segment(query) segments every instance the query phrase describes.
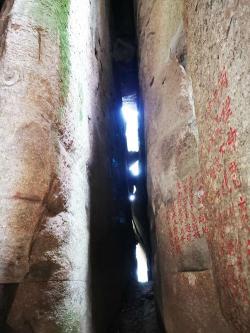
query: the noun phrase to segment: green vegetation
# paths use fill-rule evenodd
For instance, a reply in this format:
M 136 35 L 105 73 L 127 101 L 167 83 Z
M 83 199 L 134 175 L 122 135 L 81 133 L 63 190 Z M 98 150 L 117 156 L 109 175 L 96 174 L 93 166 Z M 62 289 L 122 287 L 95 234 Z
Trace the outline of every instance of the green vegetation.
M 69 86 L 69 70 L 70 66 L 69 51 L 68 21 L 70 2 L 70 0 L 35 0 L 33 7 L 32 15 L 35 19 L 38 25 L 44 29 L 49 31 L 52 36 L 60 41 L 60 77 L 62 88 L 62 96 L 64 99 L 67 95 Z
M 62 324 L 61 333 L 80 333 L 80 327 L 79 314 L 74 313 L 73 311 L 68 311 L 64 316 L 64 318 Z

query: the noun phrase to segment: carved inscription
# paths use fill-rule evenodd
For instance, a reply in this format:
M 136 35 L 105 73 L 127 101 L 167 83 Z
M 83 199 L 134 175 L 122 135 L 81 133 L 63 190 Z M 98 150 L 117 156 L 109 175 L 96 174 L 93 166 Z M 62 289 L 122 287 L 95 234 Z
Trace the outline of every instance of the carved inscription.
M 177 198 L 167 208 L 167 219 L 171 252 L 176 255 L 180 254 L 184 245 L 204 236 L 215 245 L 217 254 L 225 259 L 222 264 L 226 273 L 223 279 L 223 284 L 227 286 L 231 295 L 247 304 L 250 304 L 243 262 L 250 253 L 250 240 L 245 241 L 236 237 L 237 230 L 244 230 L 246 235 L 249 229 L 248 203 L 243 188 L 242 172 L 237 157 L 239 131 L 233 124 L 234 111 L 232 105 L 231 98 L 228 92 L 230 83 L 225 68 L 220 72 L 217 83 L 208 101 L 203 119 L 204 129 L 200 136 L 200 149 L 199 153 L 202 163 L 201 172 L 197 173 L 195 177 L 190 176 L 181 182 L 177 182 L 176 187 Z

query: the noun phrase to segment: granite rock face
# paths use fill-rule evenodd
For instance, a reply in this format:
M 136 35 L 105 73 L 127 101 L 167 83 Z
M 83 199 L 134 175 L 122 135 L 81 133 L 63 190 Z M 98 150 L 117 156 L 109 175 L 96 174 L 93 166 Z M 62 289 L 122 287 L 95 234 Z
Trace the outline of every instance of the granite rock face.
M 119 136 L 119 114 L 113 115 L 119 108 L 112 72 L 109 19 L 109 1 L 55 0 L 6 0 L 1 8 L 0 21 L 0 250 L 0 333 L 99 333 L 108 332 L 118 312 L 124 287 L 131 274 L 133 239 L 128 222 L 131 217 L 127 205 L 127 192 L 121 193 L 118 187 L 125 187 L 125 173 L 116 167 L 124 163 L 124 143 Z M 250 153 L 248 108 L 250 99 L 249 70 L 250 32 L 247 25 L 250 14 L 249 0 L 135 0 L 141 98 L 144 109 L 147 164 L 147 183 L 154 272 L 157 300 L 166 331 L 170 333 L 250 333 L 250 294 L 249 173 Z M 127 43 L 123 54 L 119 50 L 121 40 L 116 39 L 113 49 L 114 60 L 120 62 L 134 54 L 136 48 Z M 153 313 L 151 304 L 144 314 Z M 132 324 L 138 329 L 136 321 L 132 316 Z M 135 217 L 140 215 L 134 208 Z
M 250 63 L 248 55 L 250 50 L 249 42 L 250 38 L 250 32 L 246 25 L 250 12 L 250 4 L 246 1 L 234 1 L 203 3 L 197 4 L 197 8 L 188 0 L 185 7 L 187 19 L 187 34 L 188 54 L 192 48 L 194 51 L 188 62 L 188 68 L 192 78 L 200 139 L 199 149 L 201 172 L 206 189 L 205 198 L 206 213 L 209 227 L 209 244 L 214 270 L 214 274 L 222 311 L 228 322 L 240 332 L 248 332 L 250 328 L 250 263 L 249 202 L 249 161 L 250 152 L 249 131 L 250 121 L 248 108 L 250 100 L 250 90 L 249 77 Z M 190 19 L 197 11 L 196 19 L 190 26 Z M 206 40 L 206 49 L 199 46 L 202 40 Z
M 95 311 L 104 330 L 118 307 L 123 284 L 126 279 L 129 268 L 128 232 L 125 226 L 125 237 L 119 229 L 111 239 L 110 235 L 115 227 L 113 222 L 111 172 L 112 148 L 110 144 L 109 133 L 113 131 L 109 114 L 115 103 L 110 53 L 108 3 L 103 1 L 59 0 L 24 0 L 6 1 L 2 9 L 1 18 L 0 99 L 1 108 L 0 119 L 0 207 L 1 211 L 0 226 L 0 306 L 1 311 L 0 332 L 9 329 L 17 333 L 92 332 L 91 311 L 91 288 L 94 274 L 102 277 L 103 286 L 98 291 Z M 102 266 L 98 272 L 93 268 L 102 258 Z M 106 296 L 107 285 L 112 287 L 112 295 Z M 122 263 L 117 259 L 123 255 Z M 99 236 L 94 237 L 93 231 Z
M 249 102 L 249 60 L 246 56 L 249 52 L 249 31 L 247 25 L 250 7 L 248 1 L 173 1 L 169 0 L 145 1 L 137 0 L 136 5 L 137 29 L 139 45 L 139 71 L 144 113 L 147 160 L 147 176 L 154 255 L 154 268 L 157 285 L 157 297 L 167 332 L 246 332 L 250 331 L 249 312 L 250 307 L 249 252 L 249 183 L 249 119 L 247 106 Z

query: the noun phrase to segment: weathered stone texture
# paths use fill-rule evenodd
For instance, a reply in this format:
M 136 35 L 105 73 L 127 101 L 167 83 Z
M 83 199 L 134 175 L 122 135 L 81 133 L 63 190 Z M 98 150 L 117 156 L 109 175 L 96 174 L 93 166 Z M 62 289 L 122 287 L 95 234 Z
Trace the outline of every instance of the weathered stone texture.
M 110 182 L 111 156 L 109 138 L 109 118 L 107 114 L 114 105 L 109 37 L 108 8 L 107 2 L 72 0 L 48 1 L 15 0 L 13 6 L 1 14 L 6 18 L 1 43 L 3 50 L 0 62 L 0 135 L 1 139 L 0 150 L 0 207 L 1 211 L 0 230 L 0 282 L 1 286 L 0 308 L 9 309 L 8 283 L 19 284 L 10 312 L 6 314 L 9 327 L 18 333 L 91 332 L 91 308 L 89 284 L 90 259 L 89 244 L 90 223 L 96 225 L 98 239 L 94 238 L 95 256 L 100 250 L 103 261 L 99 275 L 107 285 L 112 284 L 112 273 L 114 277 L 113 294 L 108 298 L 109 288 L 98 296 L 104 302 L 95 311 L 103 313 L 102 324 L 107 326 L 118 306 L 122 288 L 119 283 L 126 278 L 123 270 L 128 271 L 128 266 L 122 266 L 128 259 L 127 238 L 120 242 L 121 231 L 115 240 L 110 238 L 112 227 L 112 186 Z M 103 244 L 108 240 L 111 250 L 106 250 Z M 104 266 L 108 256 L 110 271 Z M 124 261 L 118 261 L 118 255 L 124 255 Z M 103 271 L 108 271 L 107 276 L 101 276 Z M 96 216 L 91 212 L 94 205 Z M 99 175 L 93 180 L 90 175 Z
M 76 15 L 76 2 L 59 4 L 42 1 L 37 2 L 16 0 L 10 10 L 3 53 L 1 60 L 1 166 L 1 253 L 1 266 L 0 279 L 1 283 L 20 283 L 8 318 L 8 325 L 17 332 L 80 332 L 80 324 L 87 333 L 89 325 L 87 292 L 86 294 L 87 272 L 88 221 L 84 207 L 89 197 L 83 194 L 87 186 L 79 188 L 79 184 L 84 184 L 87 173 L 84 166 L 89 156 L 79 143 L 80 140 L 88 142 L 79 114 L 84 106 L 79 89 L 75 89 L 73 82 L 83 82 L 76 69 L 76 63 L 83 54 L 83 44 L 78 45 L 70 36 L 71 27 L 70 16 L 74 15 L 78 24 L 80 19 Z M 68 45 L 70 39 L 75 58 L 70 60 Z M 90 30 L 82 39 L 91 46 Z M 65 29 L 64 45 L 60 29 Z M 79 30 L 84 31 L 85 27 L 79 25 Z M 71 62 L 71 70 L 65 68 Z M 64 82 L 68 82 L 66 91 Z M 91 91 L 86 92 L 91 95 Z
M 250 284 L 249 247 L 250 243 L 249 222 L 249 169 L 250 155 L 249 128 L 250 122 L 249 113 L 250 91 L 249 79 L 250 63 L 249 58 L 250 46 L 250 33 L 248 25 L 250 10 L 250 5 L 248 1 L 207 1 L 196 4 L 187 0 L 186 5 L 188 57 L 188 69 L 192 78 L 195 100 L 195 105 L 200 136 L 199 150 L 201 170 L 206 188 L 205 202 L 209 228 L 210 248 L 214 270 L 214 275 L 220 299 L 223 314 L 231 325 L 241 332 L 250 332 Z M 195 20 L 190 19 L 195 16 Z
M 1 266 L 0 279 L 1 283 L 12 282 L 20 282 L 28 271 L 29 253 L 34 232 L 45 209 L 43 202 L 49 189 L 50 182 L 55 172 L 55 147 L 51 127 L 51 122 L 55 121 L 56 114 L 54 110 L 59 109 L 59 95 L 51 92 L 59 90 L 59 79 L 57 74 L 58 66 L 58 46 L 49 38 L 49 34 L 44 32 L 43 41 L 48 47 L 44 48 L 42 61 L 38 60 L 38 35 L 26 19 L 15 14 L 19 0 L 12 9 L 12 16 L 8 23 L 5 44 L 5 49 L 1 61 L 1 130 L 1 185 Z M 49 71 L 50 79 L 46 76 Z
M 147 153 L 147 178 L 154 244 L 154 266 L 156 275 L 158 300 L 167 332 L 249 332 L 249 237 L 247 208 L 248 178 L 247 164 L 249 153 L 249 119 L 246 106 L 249 99 L 249 83 L 246 76 L 249 71 L 249 62 L 247 58 L 249 32 L 245 27 L 249 10 L 249 3 L 242 1 L 183 1 L 160 0 L 147 2 L 138 0 L 136 4 L 137 23 L 139 46 L 139 72 L 144 112 Z M 211 114 L 205 119 L 207 103 L 211 100 L 211 112 L 215 112 L 215 99 L 221 98 L 217 103 L 221 108 L 229 93 L 230 97 L 232 115 L 228 110 L 218 116 L 225 120 L 227 111 L 230 118 L 220 130 L 222 120 L 213 120 Z M 226 140 L 225 152 L 218 151 Z M 212 170 L 219 166 L 220 170 Z M 237 165 L 229 164 L 236 161 Z M 218 154 L 220 159 L 215 161 Z M 216 196 L 221 195 L 220 200 Z
M 166 297 L 163 301 L 165 311 L 164 315 L 167 319 L 168 332 L 185 332 L 189 333 L 198 332 L 206 332 L 227 333 L 232 331 L 221 316 L 221 312 L 217 298 L 217 292 L 214 286 L 213 278 L 211 270 L 207 270 L 205 271 L 196 271 L 180 272 L 176 274 L 172 274 L 168 276 Z M 199 319 L 201 318 L 205 319 L 202 321 Z

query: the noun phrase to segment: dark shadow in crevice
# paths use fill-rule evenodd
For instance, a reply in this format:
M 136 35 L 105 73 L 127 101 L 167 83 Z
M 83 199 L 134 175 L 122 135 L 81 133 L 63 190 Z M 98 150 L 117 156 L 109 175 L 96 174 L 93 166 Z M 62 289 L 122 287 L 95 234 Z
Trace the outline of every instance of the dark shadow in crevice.
M 102 142 L 99 141 L 100 136 L 95 126 L 92 133 L 93 141 L 92 150 L 93 154 L 88 168 L 90 191 L 90 246 L 89 250 L 90 270 L 89 282 L 92 313 L 92 324 L 93 332 L 98 333 L 104 333 L 109 332 L 109 327 L 114 322 L 121 305 L 123 294 L 128 282 L 133 274 L 135 265 L 134 258 L 134 252 L 135 242 L 131 222 L 131 216 L 127 200 L 126 179 L 123 157 L 123 147 L 122 138 L 119 134 L 119 123 L 116 119 L 116 112 L 112 112 L 107 118 L 106 123 L 110 126 L 102 130 Z M 113 111 L 117 109 L 116 105 Z M 109 170 L 106 168 L 109 164 Z
M 105 74 L 107 69 L 104 62 L 99 72 L 98 87 L 96 94 L 96 109 L 93 114 L 89 115 L 89 122 L 92 143 L 91 148 L 92 155 L 88 165 L 88 180 L 90 192 L 89 225 L 90 238 L 89 253 L 90 270 L 89 277 L 89 296 L 91 304 L 92 331 L 96 333 L 109 333 L 115 322 L 120 310 L 124 292 L 129 281 L 133 276 L 136 265 L 134 256 L 135 246 L 135 240 L 131 223 L 131 213 L 128 200 L 125 155 L 126 147 L 123 124 L 120 112 L 121 105 L 120 84 L 114 71 L 114 86 L 117 90 L 112 93 L 112 98 L 102 88 L 108 88 Z M 96 31 L 96 40 L 94 44 L 93 55 L 94 60 L 101 57 L 101 42 L 98 31 Z
M 0 332 L 8 333 L 12 333 L 13 332 L 7 324 L 8 315 L 15 297 L 18 286 L 18 284 L 16 283 L 11 283 L 7 284 L 0 284 Z
M 133 177 L 127 168 L 127 177 L 129 194 L 135 184 L 137 190 L 137 194 L 136 201 L 131 204 L 131 210 L 133 219 L 140 234 L 139 239 L 143 241 L 142 245 L 146 252 L 149 265 L 149 277 L 151 277 L 151 263 L 150 232 L 149 220 L 147 213 L 147 201 L 146 178 L 146 162 L 145 155 L 143 109 L 139 102 L 138 62 L 137 55 L 137 39 L 135 27 L 134 3 L 133 0 L 120 0 L 122 1 L 111 0 L 112 18 L 112 24 L 111 28 L 112 34 L 112 44 L 113 66 L 120 89 L 120 94 L 122 97 L 133 96 L 137 104 L 139 113 L 139 129 L 140 151 L 137 153 L 131 152 L 126 154 L 126 163 L 128 167 L 134 161 L 139 160 L 141 168 L 139 177 Z
M 89 213 L 90 243 L 89 256 L 90 264 L 89 287 L 89 295 L 92 306 L 92 331 L 96 333 L 117 333 L 117 320 L 130 283 L 136 283 L 136 269 L 135 250 L 136 240 L 132 225 L 132 218 L 140 234 L 140 240 L 147 254 L 149 265 L 149 274 L 151 278 L 151 262 L 150 229 L 147 211 L 146 170 L 144 136 L 143 109 L 139 102 L 138 64 L 137 53 L 137 41 L 134 20 L 133 0 L 111 0 L 111 13 L 110 17 L 114 86 L 116 90 L 112 108 L 107 111 L 103 119 L 98 110 L 99 115 L 91 114 L 89 120 L 92 142 L 91 148 L 92 154 L 88 167 L 88 178 L 90 189 L 90 209 Z M 140 153 L 128 153 L 126 147 L 124 123 L 121 114 L 122 96 L 135 95 L 139 110 L 139 125 Z M 128 165 L 138 158 L 142 166 L 140 176 L 135 179 L 128 171 Z M 130 190 L 135 182 L 138 190 L 138 199 L 132 207 L 128 199 Z M 98 89 L 97 103 L 103 110 L 107 110 L 108 105 L 100 94 L 102 89 Z M 98 59 L 100 55 L 97 36 L 92 58 Z M 105 86 L 105 75 L 100 74 L 99 87 Z
M 0 14 L 1 18 L 4 17 L 8 16 L 9 13 L 13 6 L 14 2 L 14 0 L 0 0 Z

